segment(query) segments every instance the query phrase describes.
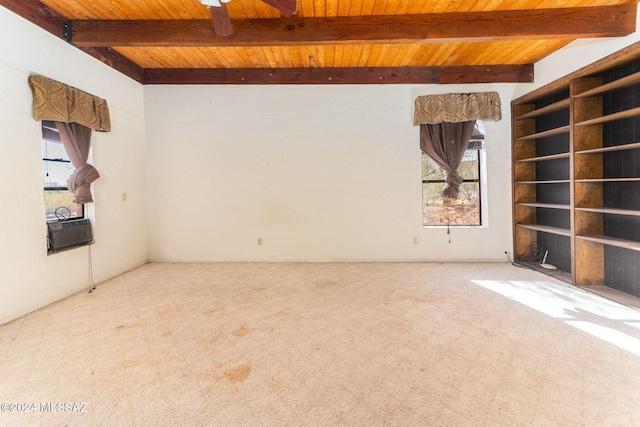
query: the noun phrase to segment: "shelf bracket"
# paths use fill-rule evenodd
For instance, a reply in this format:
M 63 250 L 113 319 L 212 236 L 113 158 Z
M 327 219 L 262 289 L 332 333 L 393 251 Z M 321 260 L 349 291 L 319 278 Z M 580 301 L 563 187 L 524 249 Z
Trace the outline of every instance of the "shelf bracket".
M 68 20 L 64 22 L 63 26 L 63 30 L 62 34 L 64 39 L 70 44 L 73 44 L 72 40 L 73 34 L 72 21 Z

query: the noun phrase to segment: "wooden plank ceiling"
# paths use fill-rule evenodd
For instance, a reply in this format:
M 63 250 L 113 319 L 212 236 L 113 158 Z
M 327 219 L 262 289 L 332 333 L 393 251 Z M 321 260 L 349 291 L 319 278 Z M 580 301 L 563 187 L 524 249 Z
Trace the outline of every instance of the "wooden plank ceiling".
M 286 16 L 260 0 L 232 0 L 226 5 L 235 32 L 230 36 L 221 37 L 214 34 L 210 11 L 197 0 L 0 0 L 0 5 L 4 6 L 144 84 L 234 84 L 445 83 L 532 82 L 534 63 L 578 38 L 625 36 L 635 31 L 637 0 L 298 0 L 295 16 Z

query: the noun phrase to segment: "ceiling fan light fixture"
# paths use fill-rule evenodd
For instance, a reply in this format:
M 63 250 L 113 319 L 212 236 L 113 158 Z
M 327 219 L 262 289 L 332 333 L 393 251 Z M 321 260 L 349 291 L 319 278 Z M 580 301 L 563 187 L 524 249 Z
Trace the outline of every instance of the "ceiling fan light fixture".
M 221 3 L 227 3 L 231 0 L 199 0 L 202 4 L 208 7 L 221 7 Z

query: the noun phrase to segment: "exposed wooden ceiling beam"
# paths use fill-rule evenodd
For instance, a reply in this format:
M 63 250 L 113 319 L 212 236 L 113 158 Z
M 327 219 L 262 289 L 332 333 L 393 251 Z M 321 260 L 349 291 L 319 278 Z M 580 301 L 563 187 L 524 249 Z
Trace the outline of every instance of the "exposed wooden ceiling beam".
M 424 43 L 462 41 L 490 41 L 522 39 L 566 39 L 625 36 L 635 31 L 636 15 L 636 4 L 626 4 L 617 6 L 457 13 L 436 13 L 432 14 L 323 18 L 310 18 L 252 19 L 232 21 L 235 33 L 227 37 L 220 37 L 215 34 L 211 20 L 118 20 L 114 21 L 92 20 L 72 21 L 72 43 L 79 46 L 256 46 L 331 45 L 361 43 Z
M 38 0 L 0 0 L 0 5 L 5 7 L 20 16 L 32 22 L 55 36 L 64 40 L 68 40 L 71 34 L 65 34 L 69 22 L 65 18 Z M 141 82 L 143 77 L 143 68 L 139 66 L 121 54 L 109 48 L 103 47 L 81 49 L 85 52 L 135 80 Z
M 142 83 L 144 77 L 143 75 L 144 69 L 118 52 L 109 47 L 80 47 L 81 50 L 99 60 L 109 66 L 117 70 L 136 81 Z
M 533 83 L 533 64 L 520 65 L 442 67 L 417 67 L 327 68 L 259 69 L 145 69 L 143 84 L 457 84 L 480 83 Z
M 63 29 L 66 19 L 61 15 L 38 0 L 0 0 L 0 4 L 23 18 L 39 26 L 59 38 L 63 38 Z

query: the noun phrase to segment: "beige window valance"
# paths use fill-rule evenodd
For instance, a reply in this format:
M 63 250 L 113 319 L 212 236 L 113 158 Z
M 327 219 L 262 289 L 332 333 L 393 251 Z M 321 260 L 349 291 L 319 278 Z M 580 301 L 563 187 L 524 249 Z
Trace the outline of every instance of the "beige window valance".
M 40 75 L 32 75 L 27 79 L 33 95 L 34 117 L 36 121 L 47 120 L 69 123 L 75 122 L 91 129 L 106 132 L 110 131 L 110 118 L 107 101 L 89 94 L 80 90 Z
M 453 93 L 438 95 L 418 96 L 415 101 L 414 125 L 429 124 L 436 124 L 445 122 L 452 123 L 464 122 L 474 120 L 490 120 L 497 121 L 501 119 L 501 106 L 498 92 L 480 92 L 478 93 Z

